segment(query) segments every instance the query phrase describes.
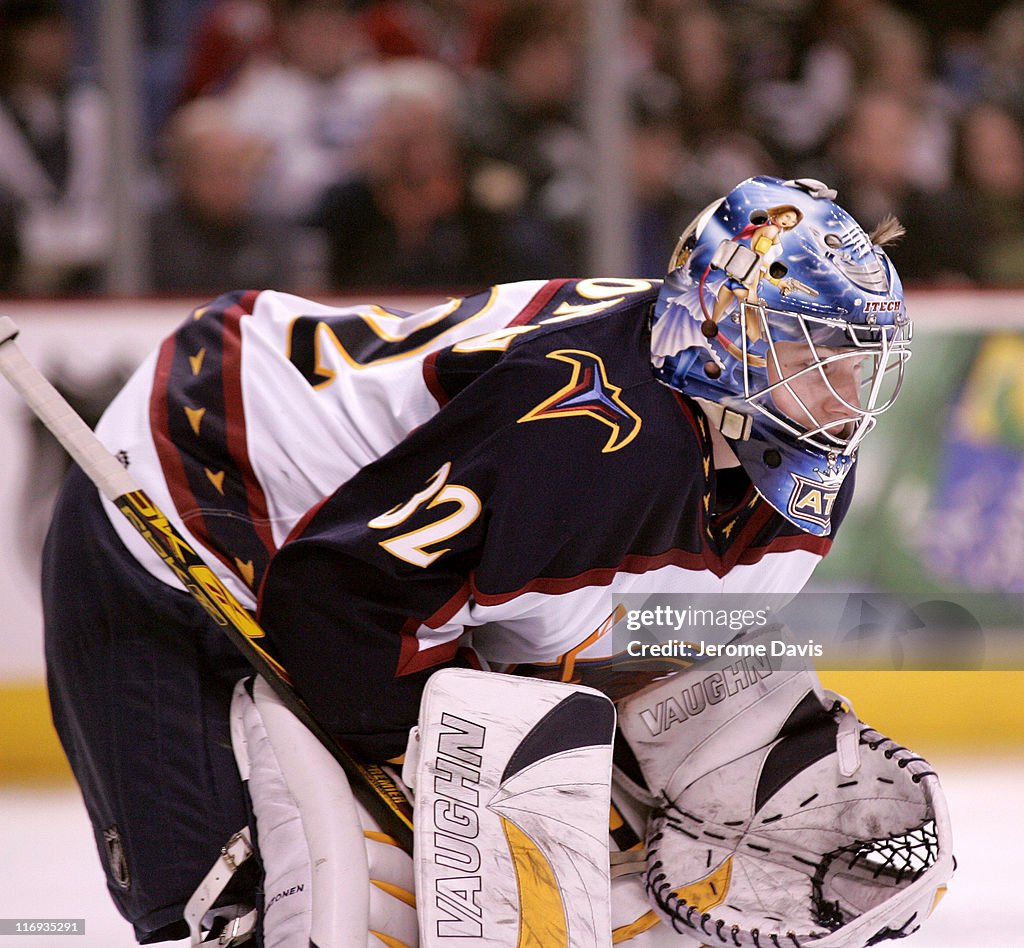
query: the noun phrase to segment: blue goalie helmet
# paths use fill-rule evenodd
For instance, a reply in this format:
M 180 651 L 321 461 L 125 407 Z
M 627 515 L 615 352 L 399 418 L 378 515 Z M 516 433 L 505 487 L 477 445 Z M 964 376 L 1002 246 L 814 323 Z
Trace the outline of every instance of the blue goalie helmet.
M 652 327 L 652 359 L 656 378 L 697 401 L 712 425 L 722 433 L 760 494 L 786 518 L 808 533 L 821 536 L 831 533 L 831 509 L 863 439 L 896 398 L 910 354 L 911 328 L 899 276 L 881 246 L 887 235 L 870 236 L 834 200 L 836 193 L 817 180 L 756 177 L 749 179 L 704 210 L 680 237 L 656 304 Z M 899 228 L 894 221 L 880 231 Z

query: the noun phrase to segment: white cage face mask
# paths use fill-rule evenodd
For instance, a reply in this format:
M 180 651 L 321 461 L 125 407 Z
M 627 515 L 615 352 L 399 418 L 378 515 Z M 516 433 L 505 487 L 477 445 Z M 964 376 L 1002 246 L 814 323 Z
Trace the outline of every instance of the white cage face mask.
M 772 420 L 797 441 L 831 453 L 852 454 L 877 421 L 877 417 L 893 405 L 901 387 L 905 365 L 910 356 L 910 326 L 858 326 L 841 320 L 795 314 L 745 302 L 737 313 L 744 329 L 741 339 L 745 402 Z M 764 355 L 755 355 L 750 349 L 747 339 L 764 340 Z

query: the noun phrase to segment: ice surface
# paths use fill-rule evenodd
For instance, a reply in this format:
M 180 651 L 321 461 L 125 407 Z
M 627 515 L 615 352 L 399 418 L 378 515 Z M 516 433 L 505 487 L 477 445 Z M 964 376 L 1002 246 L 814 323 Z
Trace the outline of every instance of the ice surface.
M 0 786 L 0 918 L 85 918 L 84 936 L 13 936 L 0 939 L 13 948 L 40 946 L 59 948 L 129 948 L 135 944 L 130 926 L 118 915 L 108 896 L 86 816 L 76 789 L 69 787 L 37 790 Z M 1024 847 L 1024 826 L 1020 818 L 1020 805 L 1024 798 L 1024 758 L 962 758 L 945 761 L 933 757 L 931 762 L 941 774 L 951 810 L 958 867 L 947 894 L 928 925 L 905 944 L 914 948 L 964 948 L 968 946 L 1021 944 L 1019 878 Z

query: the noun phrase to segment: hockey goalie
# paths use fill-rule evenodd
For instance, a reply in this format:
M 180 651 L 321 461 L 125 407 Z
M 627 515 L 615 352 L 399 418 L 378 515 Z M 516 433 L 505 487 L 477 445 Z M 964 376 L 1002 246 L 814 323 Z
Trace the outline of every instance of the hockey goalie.
M 282 679 L 332 739 L 389 776 L 376 789 L 412 803 L 414 845 L 408 854 L 370 812 L 323 746 L 300 726 L 163 562 L 160 538 L 143 539 L 78 469 L 71 473 L 56 508 L 43 559 L 46 653 L 54 720 L 86 802 L 112 897 L 142 944 L 191 936 L 195 943 L 286 945 L 607 945 L 862 946 L 909 935 L 925 922 L 952 871 L 948 820 L 936 777 L 916 755 L 858 720 L 848 701 L 823 690 L 812 670 L 766 666 L 741 689 L 720 687 L 730 670 L 707 660 L 685 667 L 617 661 L 618 595 L 796 594 L 831 546 L 850 504 L 860 444 L 898 394 L 912 339 L 900 281 L 883 245 L 900 231 L 892 219 L 866 233 L 820 181 L 755 177 L 704 210 L 679 239 L 665 279 L 562 279 L 506 284 L 409 314 L 369 303 L 336 308 L 274 291 L 230 293 L 196 310 L 143 363 L 105 413 L 96 432 L 223 584 L 255 618 Z

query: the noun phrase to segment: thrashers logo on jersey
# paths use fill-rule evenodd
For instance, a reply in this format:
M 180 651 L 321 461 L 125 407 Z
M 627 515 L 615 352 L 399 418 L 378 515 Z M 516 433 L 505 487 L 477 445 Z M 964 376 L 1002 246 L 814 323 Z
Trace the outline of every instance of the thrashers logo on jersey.
M 565 386 L 517 420 L 521 423 L 547 419 L 583 416 L 597 419 L 612 430 L 601 453 L 614 452 L 628 445 L 640 431 L 642 419 L 621 400 L 621 388 L 610 383 L 602 359 L 594 353 L 582 350 L 565 349 L 548 353 L 547 357 L 567 363 L 572 366 L 572 376 Z
M 829 527 L 832 508 L 838 494 L 840 485 L 817 481 L 792 473 L 795 485 L 788 502 L 788 510 L 793 516 L 807 520 L 824 527 Z

